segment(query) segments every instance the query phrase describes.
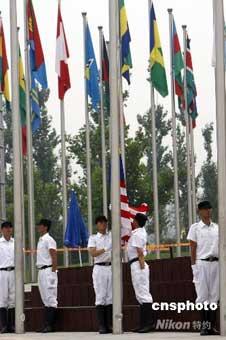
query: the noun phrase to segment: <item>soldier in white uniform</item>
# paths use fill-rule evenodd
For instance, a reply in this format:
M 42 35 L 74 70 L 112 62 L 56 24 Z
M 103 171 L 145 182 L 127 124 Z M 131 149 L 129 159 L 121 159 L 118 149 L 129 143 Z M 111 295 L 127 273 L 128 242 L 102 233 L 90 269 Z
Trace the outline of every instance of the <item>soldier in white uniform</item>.
M 38 224 L 38 231 L 40 235 L 37 247 L 37 267 L 39 271 L 38 274 L 38 280 L 39 290 L 41 297 L 43 303 L 45 307 L 45 325 L 41 332 L 46 333 L 54 331 L 54 325 L 56 318 L 56 312 L 58 303 L 57 298 L 57 287 L 58 283 L 57 268 L 57 248 L 55 240 L 49 235 L 49 231 L 51 226 L 51 221 L 46 219 L 42 219 Z
M 218 303 L 219 299 L 219 271 L 218 252 L 219 234 L 218 225 L 212 222 L 211 218 L 212 214 L 212 207 L 209 201 L 204 201 L 199 203 L 198 208 L 200 219 L 198 223 L 193 224 L 190 228 L 187 238 L 190 242 L 191 252 L 191 262 L 193 274 L 193 282 L 194 282 L 197 296 L 196 303 L 202 303 L 206 302 L 211 303 Z M 202 326 L 200 335 L 210 335 L 217 334 L 219 333 L 215 330 L 216 312 L 211 310 L 205 311 L 203 308 L 201 315 Z
M 91 235 L 88 242 L 88 246 L 89 252 L 94 259 L 93 278 L 93 284 L 96 298 L 95 305 L 96 305 L 97 317 L 99 325 L 99 333 L 104 334 L 112 332 L 112 276 L 111 259 L 112 241 L 111 232 L 107 232 L 107 220 L 105 216 L 100 216 L 96 218 L 97 234 Z
M 155 330 L 155 325 L 153 316 L 152 305 L 153 299 L 150 293 L 149 272 L 149 267 L 145 261 L 146 253 L 147 235 L 146 231 L 144 227 L 148 218 L 143 214 L 139 213 L 135 216 L 133 224 L 134 229 L 128 242 L 128 254 L 129 262 L 131 270 L 131 275 L 133 287 L 135 292 L 136 298 L 140 305 L 140 327 L 133 331 L 140 333 L 145 333 Z
M 14 240 L 12 237 L 13 231 L 13 227 L 11 222 L 3 222 L 1 225 L 1 232 L 2 236 L 0 239 L 0 315 L 1 329 L 0 333 L 11 333 L 15 332 L 15 282 L 14 259 Z

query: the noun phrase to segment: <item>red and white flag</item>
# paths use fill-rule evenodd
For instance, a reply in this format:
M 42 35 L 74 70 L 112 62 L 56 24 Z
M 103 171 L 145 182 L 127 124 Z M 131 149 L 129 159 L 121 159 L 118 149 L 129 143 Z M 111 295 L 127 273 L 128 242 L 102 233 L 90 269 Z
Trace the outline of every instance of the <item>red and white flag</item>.
M 61 13 L 60 5 L 60 1 L 59 0 L 58 11 L 57 30 L 56 51 L 56 64 L 55 66 L 56 72 L 58 76 L 58 86 L 59 100 L 63 100 L 66 92 L 71 86 L 70 82 L 70 78 L 67 60 L 69 57 L 69 52 L 63 23 Z
M 147 214 L 149 210 L 149 206 L 145 203 L 142 203 L 139 207 L 135 207 L 129 206 L 129 200 L 127 194 L 126 184 L 122 160 L 120 155 L 120 194 L 121 216 L 121 238 L 123 243 L 124 243 L 128 242 L 129 238 L 130 238 L 133 227 L 132 223 L 134 218 L 137 213 Z

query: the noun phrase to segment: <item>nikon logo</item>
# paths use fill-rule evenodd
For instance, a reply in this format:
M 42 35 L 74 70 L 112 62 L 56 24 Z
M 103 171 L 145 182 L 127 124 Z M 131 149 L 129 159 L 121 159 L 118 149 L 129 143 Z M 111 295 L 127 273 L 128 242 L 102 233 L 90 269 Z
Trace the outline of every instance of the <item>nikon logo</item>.
M 191 328 L 191 323 L 189 322 L 173 321 L 172 319 L 168 319 L 160 320 L 158 318 L 156 326 L 156 330 L 173 330 L 177 331 L 182 330 L 190 330 Z

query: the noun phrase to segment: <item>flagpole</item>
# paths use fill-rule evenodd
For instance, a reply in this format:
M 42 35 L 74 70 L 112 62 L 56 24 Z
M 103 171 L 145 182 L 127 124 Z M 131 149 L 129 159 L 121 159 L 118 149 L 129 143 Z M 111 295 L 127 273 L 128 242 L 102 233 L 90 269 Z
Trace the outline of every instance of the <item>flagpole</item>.
M 24 43 L 25 67 L 25 80 L 26 102 L 26 122 L 27 144 L 27 174 L 28 196 L 28 221 L 29 241 L 30 249 L 33 250 L 35 249 L 35 226 L 34 191 L 33 165 L 33 149 L 32 142 L 31 119 L 31 107 L 30 96 L 31 86 L 30 73 L 29 50 L 28 25 L 27 18 L 27 0 L 24 0 L 24 23 L 25 21 L 24 30 L 24 39 L 25 39 Z M 35 254 L 31 252 L 30 259 L 31 281 L 35 282 L 36 277 L 35 262 Z
M 180 225 L 179 202 L 179 193 L 178 174 L 178 170 L 177 147 L 177 128 L 176 124 L 175 101 L 175 73 L 173 59 L 173 46 L 172 42 L 173 36 L 173 13 L 172 15 L 173 10 L 172 9 L 168 9 L 169 17 L 169 28 L 170 50 L 170 62 L 171 72 L 170 70 L 171 76 L 171 100 L 172 122 L 172 126 L 173 148 L 173 156 L 174 178 L 174 187 L 175 209 L 175 217 L 177 236 L 177 242 L 179 245 L 181 240 L 180 236 L 181 234 Z M 181 256 L 181 248 L 178 244 L 177 249 L 177 257 Z
M 23 257 L 23 226 L 21 206 L 22 206 L 21 197 L 22 194 L 21 179 L 20 138 L 20 127 L 19 106 L 19 73 L 18 64 L 19 58 L 17 32 L 17 0 L 10 0 L 10 27 L 11 49 L 11 68 L 12 90 L 12 112 L 13 134 L 13 174 L 14 182 L 13 186 L 14 190 L 14 223 L 15 227 L 14 231 L 15 241 L 15 290 L 16 304 L 15 309 L 16 333 L 20 334 L 24 333 L 24 296 Z
M 100 101 L 101 121 L 101 135 L 102 155 L 102 176 L 103 196 L 103 213 L 106 217 L 108 216 L 107 199 L 107 180 L 106 159 L 106 151 L 105 130 L 105 125 L 104 108 L 104 104 L 103 83 L 103 72 L 102 68 L 103 52 L 103 28 L 104 27 L 100 26 L 98 27 L 99 31 L 99 36 L 100 56 Z
M 119 80 L 119 86 L 121 95 L 120 96 L 120 146 L 122 161 L 123 163 L 124 173 L 125 181 L 126 179 L 126 164 L 125 145 L 125 120 L 124 113 L 123 94 L 123 88 L 122 75 Z M 121 62 L 120 65 L 121 67 Z
M 226 211 L 225 207 L 226 187 L 226 116 L 225 93 L 225 76 L 224 53 L 224 9 L 223 0 L 213 0 L 213 15 L 215 28 L 214 33 L 214 37 L 216 52 L 215 84 L 216 98 L 216 110 L 217 132 L 218 160 L 218 208 L 219 232 L 220 272 L 220 327 L 222 336 L 226 336 L 226 292 L 225 288 L 226 276 Z
M 91 158 L 90 137 L 90 126 L 89 121 L 88 102 L 86 72 L 86 34 L 87 20 L 87 16 L 86 18 L 87 13 L 83 12 L 82 14 L 83 18 L 83 22 L 84 44 L 84 78 L 85 100 L 85 111 L 86 133 L 86 151 L 87 173 L 87 188 L 88 210 L 88 227 L 90 235 L 91 235 L 93 231 L 92 222 L 92 191 L 91 184 L 92 186 L 91 173 Z
M 67 221 L 67 186 L 66 175 L 66 152 L 65 131 L 65 114 L 64 99 L 60 100 L 61 121 L 61 153 L 62 173 L 62 187 L 63 207 L 63 240 L 66 231 Z M 66 248 L 65 247 L 64 254 L 64 266 L 67 267 L 69 266 L 69 254 Z
M 21 174 L 21 204 L 22 221 L 23 229 L 23 246 L 24 250 L 26 248 L 26 244 L 25 235 L 26 235 L 25 230 L 25 216 L 24 197 L 24 169 L 23 160 L 22 141 L 22 126 L 20 129 L 20 150 Z M 25 252 L 23 252 L 24 270 L 24 278 L 26 278 L 26 256 Z M 17 30 L 17 34 L 18 48 L 18 50 L 20 45 L 19 42 L 19 32 L 20 28 L 18 26 Z M 20 66 L 20 59 L 19 61 L 19 68 Z M 19 77 L 19 83 L 20 81 L 20 76 Z M 20 74 L 20 70 L 19 73 Z
M 122 334 L 122 275 L 121 252 L 121 234 L 120 211 L 120 180 L 119 157 L 119 147 L 120 131 L 119 133 L 120 124 L 119 120 L 120 116 L 120 107 L 119 96 L 121 95 L 119 85 L 119 80 L 121 77 L 120 58 L 120 48 L 119 25 L 119 0 L 109 0 L 109 13 L 110 51 L 110 102 L 111 124 L 111 204 L 112 233 L 113 251 L 112 262 L 113 284 L 113 334 Z
M 191 162 L 192 180 L 192 205 L 193 219 L 193 223 L 195 223 L 197 219 L 196 206 L 196 184 L 195 165 L 195 161 L 194 142 L 194 132 L 192 119 L 191 118 L 189 119 L 190 123 L 190 129 L 191 147 Z
M 155 108 L 155 97 L 154 86 L 153 88 L 151 81 L 150 84 L 150 88 L 151 110 L 151 117 L 152 139 L 152 147 L 153 169 L 153 191 L 154 209 L 154 213 L 155 235 L 155 240 L 157 245 L 161 244 L 160 243 L 160 237 L 159 216 L 159 206 L 158 185 L 158 177 L 157 160 L 157 156 L 156 135 L 156 129 Z M 148 0 L 148 11 L 149 9 L 148 17 L 150 21 L 150 14 L 152 2 L 152 0 Z M 159 247 L 156 252 L 157 259 L 160 259 L 160 252 Z
M 186 57 L 187 53 L 187 29 L 186 31 L 187 26 L 183 25 L 182 27 L 183 31 L 184 52 L 184 97 L 185 107 L 184 112 L 186 124 L 186 139 L 187 159 L 187 189 L 188 209 L 188 219 L 189 227 L 192 223 L 192 202 L 191 183 L 191 150 L 190 135 L 189 116 L 188 109 L 187 88 L 187 77 L 186 73 L 187 69 Z
M 0 90 L 0 180 L 1 200 L 1 215 L 0 217 L 3 222 L 6 218 L 6 206 L 5 187 L 5 156 L 4 137 L 3 110 L 3 101 L 1 89 Z

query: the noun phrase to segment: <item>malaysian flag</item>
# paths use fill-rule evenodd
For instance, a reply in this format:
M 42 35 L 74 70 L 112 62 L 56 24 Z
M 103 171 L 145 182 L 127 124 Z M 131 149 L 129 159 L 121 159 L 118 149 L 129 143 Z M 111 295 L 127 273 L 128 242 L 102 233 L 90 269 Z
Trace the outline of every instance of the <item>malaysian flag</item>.
M 129 239 L 131 234 L 132 228 L 133 230 L 132 223 L 134 218 L 137 213 L 141 213 L 145 214 L 149 211 L 149 207 L 146 203 L 142 203 L 139 207 L 135 207 L 129 206 L 129 202 L 127 194 L 126 185 L 122 160 L 121 155 L 120 158 L 120 194 L 121 216 L 121 238 L 123 243 L 125 244 Z

